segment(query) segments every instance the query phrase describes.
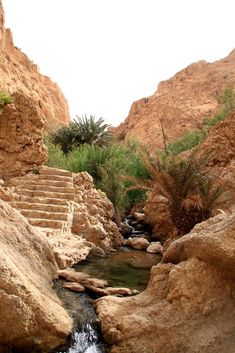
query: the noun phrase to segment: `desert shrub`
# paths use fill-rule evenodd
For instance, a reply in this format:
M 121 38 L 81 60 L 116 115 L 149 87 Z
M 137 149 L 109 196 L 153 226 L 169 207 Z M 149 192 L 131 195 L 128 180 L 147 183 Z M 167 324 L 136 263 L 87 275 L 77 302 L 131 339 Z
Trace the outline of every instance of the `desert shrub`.
M 205 126 L 209 128 L 215 125 L 219 122 L 225 120 L 229 112 L 235 109 L 235 92 L 233 88 L 231 87 L 227 87 L 220 96 L 219 95 L 218 101 L 222 106 L 220 110 L 213 117 L 209 119 L 204 119 L 203 124 Z
M 199 130 L 195 130 L 191 132 L 186 132 L 181 138 L 177 139 L 170 144 L 167 147 L 169 154 L 176 155 L 177 155 L 182 152 L 189 150 L 196 146 L 204 140 L 207 135 L 207 131 L 206 129 L 203 129 Z
M 0 92 L 0 109 L 1 109 L 8 104 L 11 104 L 13 102 L 13 98 L 9 95 L 3 92 Z
M 224 189 L 217 181 L 217 180 L 207 173 L 205 167 L 208 163 L 209 155 L 200 157 L 196 149 L 187 156 L 189 157 L 181 158 L 170 154 L 164 162 L 159 158 L 153 160 L 146 152 L 142 155 L 142 159 L 149 174 L 149 180 L 144 180 L 127 176 L 126 179 L 133 183 L 128 190 L 136 188 L 146 190 L 157 195 L 163 196 L 162 201 L 158 201 L 167 205 L 169 216 L 178 230 L 179 236 L 188 233 L 196 224 L 210 218 L 213 210 L 223 201 Z

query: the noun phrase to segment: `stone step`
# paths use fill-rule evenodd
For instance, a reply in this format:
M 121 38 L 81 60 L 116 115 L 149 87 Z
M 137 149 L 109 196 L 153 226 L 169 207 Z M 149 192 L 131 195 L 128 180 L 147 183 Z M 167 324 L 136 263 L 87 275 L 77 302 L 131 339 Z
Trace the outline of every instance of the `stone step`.
M 66 176 L 45 174 L 39 174 L 38 177 L 39 180 L 46 180 L 57 181 L 61 181 L 73 183 L 73 179 L 72 176 Z
M 41 197 L 46 198 L 61 199 L 74 201 L 74 193 L 59 193 L 46 191 L 36 190 L 31 190 L 20 188 L 18 188 L 16 192 L 20 195 L 31 197 Z
M 47 167 L 44 166 L 39 169 L 39 174 L 56 175 L 72 177 L 72 173 L 68 171 L 60 169 L 55 168 Z
M 31 191 L 36 191 L 36 190 L 48 192 L 57 193 L 67 193 L 74 194 L 74 188 L 72 187 L 59 187 L 43 185 L 33 184 L 28 184 L 24 185 L 20 185 L 16 187 L 16 192 L 20 189 L 25 189 Z
M 58 220 L 63 221 L 67 221 L 68 219 L 68 214 L 66 213 L 45 212 L 42 211 L 32 210 L 19 209 L 20 213 L 25 217 L 29 219 L 38 219 L 53 220 L 57 221 Z
M 32 210 L 42 211 L 49 212 L 59 212 L 66 213 L 70 212 L 69 207 L 70 206 L 59 205 L 49 204 L 39 203 L 29 202 L 25 202 L 21 201 L 23 202 L 12 202 L 10 203 L 12 207 L 19 209 Z
M 20 195 L 20 199 L 19 202 L 26 202 L 32 204 L 36 203 L 37 204 L 41 203 L 39 204 L 57 205 L 68 206 L 68 201 L 65 199 L 50 198 L 38 197 L 34 197 L 22 195 Z
M 70 182 L 64 181 L 45 180 L 41 180 L 38 178 L 32 178 L 34 179 L 28 178 L 20 179 L 12 180 L 11 183 L 12 186 L 19 186 L 19 187 L 23 185 L 30 185 L 30 187 L 35 186 L 40 186 L 64 188 L 69 188 L 73 190 L 73 187 L 72 178 Z
M 32 218 L 28 218 L 29 223 L 34 226 L 46 228 L 62 229 L 67 226 L 67 223 L 63 221 L 58 220 L 42 219 Z
M 35 230 L 42 232 L 46 235 L 46 236 L 51 238 L 55 236 L 62 235 L 63 233 L 62 229 L 49 228 L 45 227 L 33 226 Z

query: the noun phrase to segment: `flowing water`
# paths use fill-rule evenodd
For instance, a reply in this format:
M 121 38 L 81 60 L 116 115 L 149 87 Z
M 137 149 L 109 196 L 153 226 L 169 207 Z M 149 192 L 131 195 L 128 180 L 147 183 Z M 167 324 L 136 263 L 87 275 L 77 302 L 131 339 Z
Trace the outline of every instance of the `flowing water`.
M 146 288 L 149 278 L 150 268 L 161 260 L 161 256 L 127 248 L 122 248 L 121 250 L 113 254 L 103 258 L 93 257 L 87 259 L 74 266 L 76 270 L 85 272 L 95 277 L 107 280 L 110 286 L 125 287 L 141 291 Z M 55 353 L 105 353 L 105 348 L 100 335 L 98 321 L 95 312 L 92 299 L 86 294 L 73 292 L 63 288 L 63 281 L 60 280 L 55 283 L 55 289 L 58 295 L 73 318 L 75 323 L 75 329 L 71 336 L 69 345 L 60 349 Z

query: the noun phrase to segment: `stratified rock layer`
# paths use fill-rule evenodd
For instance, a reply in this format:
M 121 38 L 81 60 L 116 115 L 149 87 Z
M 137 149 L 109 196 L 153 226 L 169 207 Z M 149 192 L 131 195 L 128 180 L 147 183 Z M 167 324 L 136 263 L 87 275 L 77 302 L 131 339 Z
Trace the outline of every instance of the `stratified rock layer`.
M 23 352 L 29 352 L 38 350 L 44 353 L 61 344 L 64 342 L 71 329 L 72 323 L 66 312 L 52 289 L 52 279 L 56 274 L 57 268 L 52 250 L 45 238 L 40 236 L 17 211 L 10 207 L 5 202 L 0 200 L 0 311 L 1 315 L 0 326 L 0 351 L 5 347 L 11 350 L 18 349 Z
M 221 60 L 211 63 L 204 61 L 200 61 L 192 64 L 187 67 L 168 80 L 160 83 L 155 94 L 147 98 L 144 98 L 132 104 L 129 114 L 125 121 L 116 129 L 116 133 L 119 139 L 124 139 L 133 138 L 138 140 L 147 147 L 151 151 L 157 147 L 163 147 L 162 130 L 160 122 L 162 120 L 166 134 L 170 141 L 181 136 L 185 132 L 196 128 L 200 128 L 204 118 L 213 116 L 218 108 L 218 97 L 226 87 L 230 87 L 235 85 L 235 49 L 230 54 L 230 55 Z
M 235 349 L 235 319 L 234 315 L 235 307 L 235 269 L 235 216 L 226 217 L 221 214 L 196 226 L 190 233 L 171 244 L 164 257 L 164 263 L 152 268 L 150 282 L 147 289 L 135 297 L 124 299 L 108 297 L 104 299 L 99 299 L 97 303 L 97 310 L 100 318 L 105 339 L 109 346 L 107 352 L 112 353 L 187 353 L 233 353 Z

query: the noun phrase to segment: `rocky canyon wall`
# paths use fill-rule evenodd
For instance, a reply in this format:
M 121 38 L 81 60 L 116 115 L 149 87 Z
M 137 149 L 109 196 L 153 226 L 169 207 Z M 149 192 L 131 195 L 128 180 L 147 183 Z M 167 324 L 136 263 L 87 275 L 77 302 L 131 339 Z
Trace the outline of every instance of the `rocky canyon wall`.
M 52 82 L 50 78 L 41 74 L 38 66 L 31 61 L 21 50 L 14 45 L 11 30 L 4 27 L 4 11 L 2 5 L 2 1 L 0 1 L 0 46 L 1 50 L 0 71 L 0 90 L 6 91 L 10 94 L 17 92 L 23 93 L 26 97 L 35 101 L 40 111 L 41 116 L 45 121 L 45 128 L 50 130 L 56 125 L 63 123 L 67 124 L 70 119 L 67 102 L 62 92 L 56 83 Z
M 159 84 L 157 90 L 152 96 L 138 100 L 132 104 L 129 114 L 125 121 L 119 127 L 115 129 L 116 135 L 120 140 L 131 138 L 137 139 L 151 150 L 163 146 L 161 123 L 162 120 L 165 131 L 170 141 L 181 136 L 184 132 L 201 127 L 204 118 L 212 117 L 219 107 L 218 98 L 225 88 L 235 86 L 235 49 L 228 56 L 221 60 L 211 63 L 204 61 L 200 61 L 192 64 L 178 73 L 173 77 Z
M 13 103 L 5 107 L 0 113 L 0 169 L 2 175 L 17 175 L 20 173 L 26 172 L 34 166 L 39 165 L 46 161 L 47 155 L 46 150 L 43 144 L 43 131 L 50 131 L 54 129 L 59 125 L 68 123 L 70 118 L 67 103 L 63 94 L 57 85 L 52 82 L 50 78 L 40 74 L 38 66 L 33 63 L 20 49 L 14 46 L 11 30 L 4 28 L 4 11 L 0 0 L 0 48 L 1 52 L 0 63 L 0 91 L 8 94 L 13 97 Z

